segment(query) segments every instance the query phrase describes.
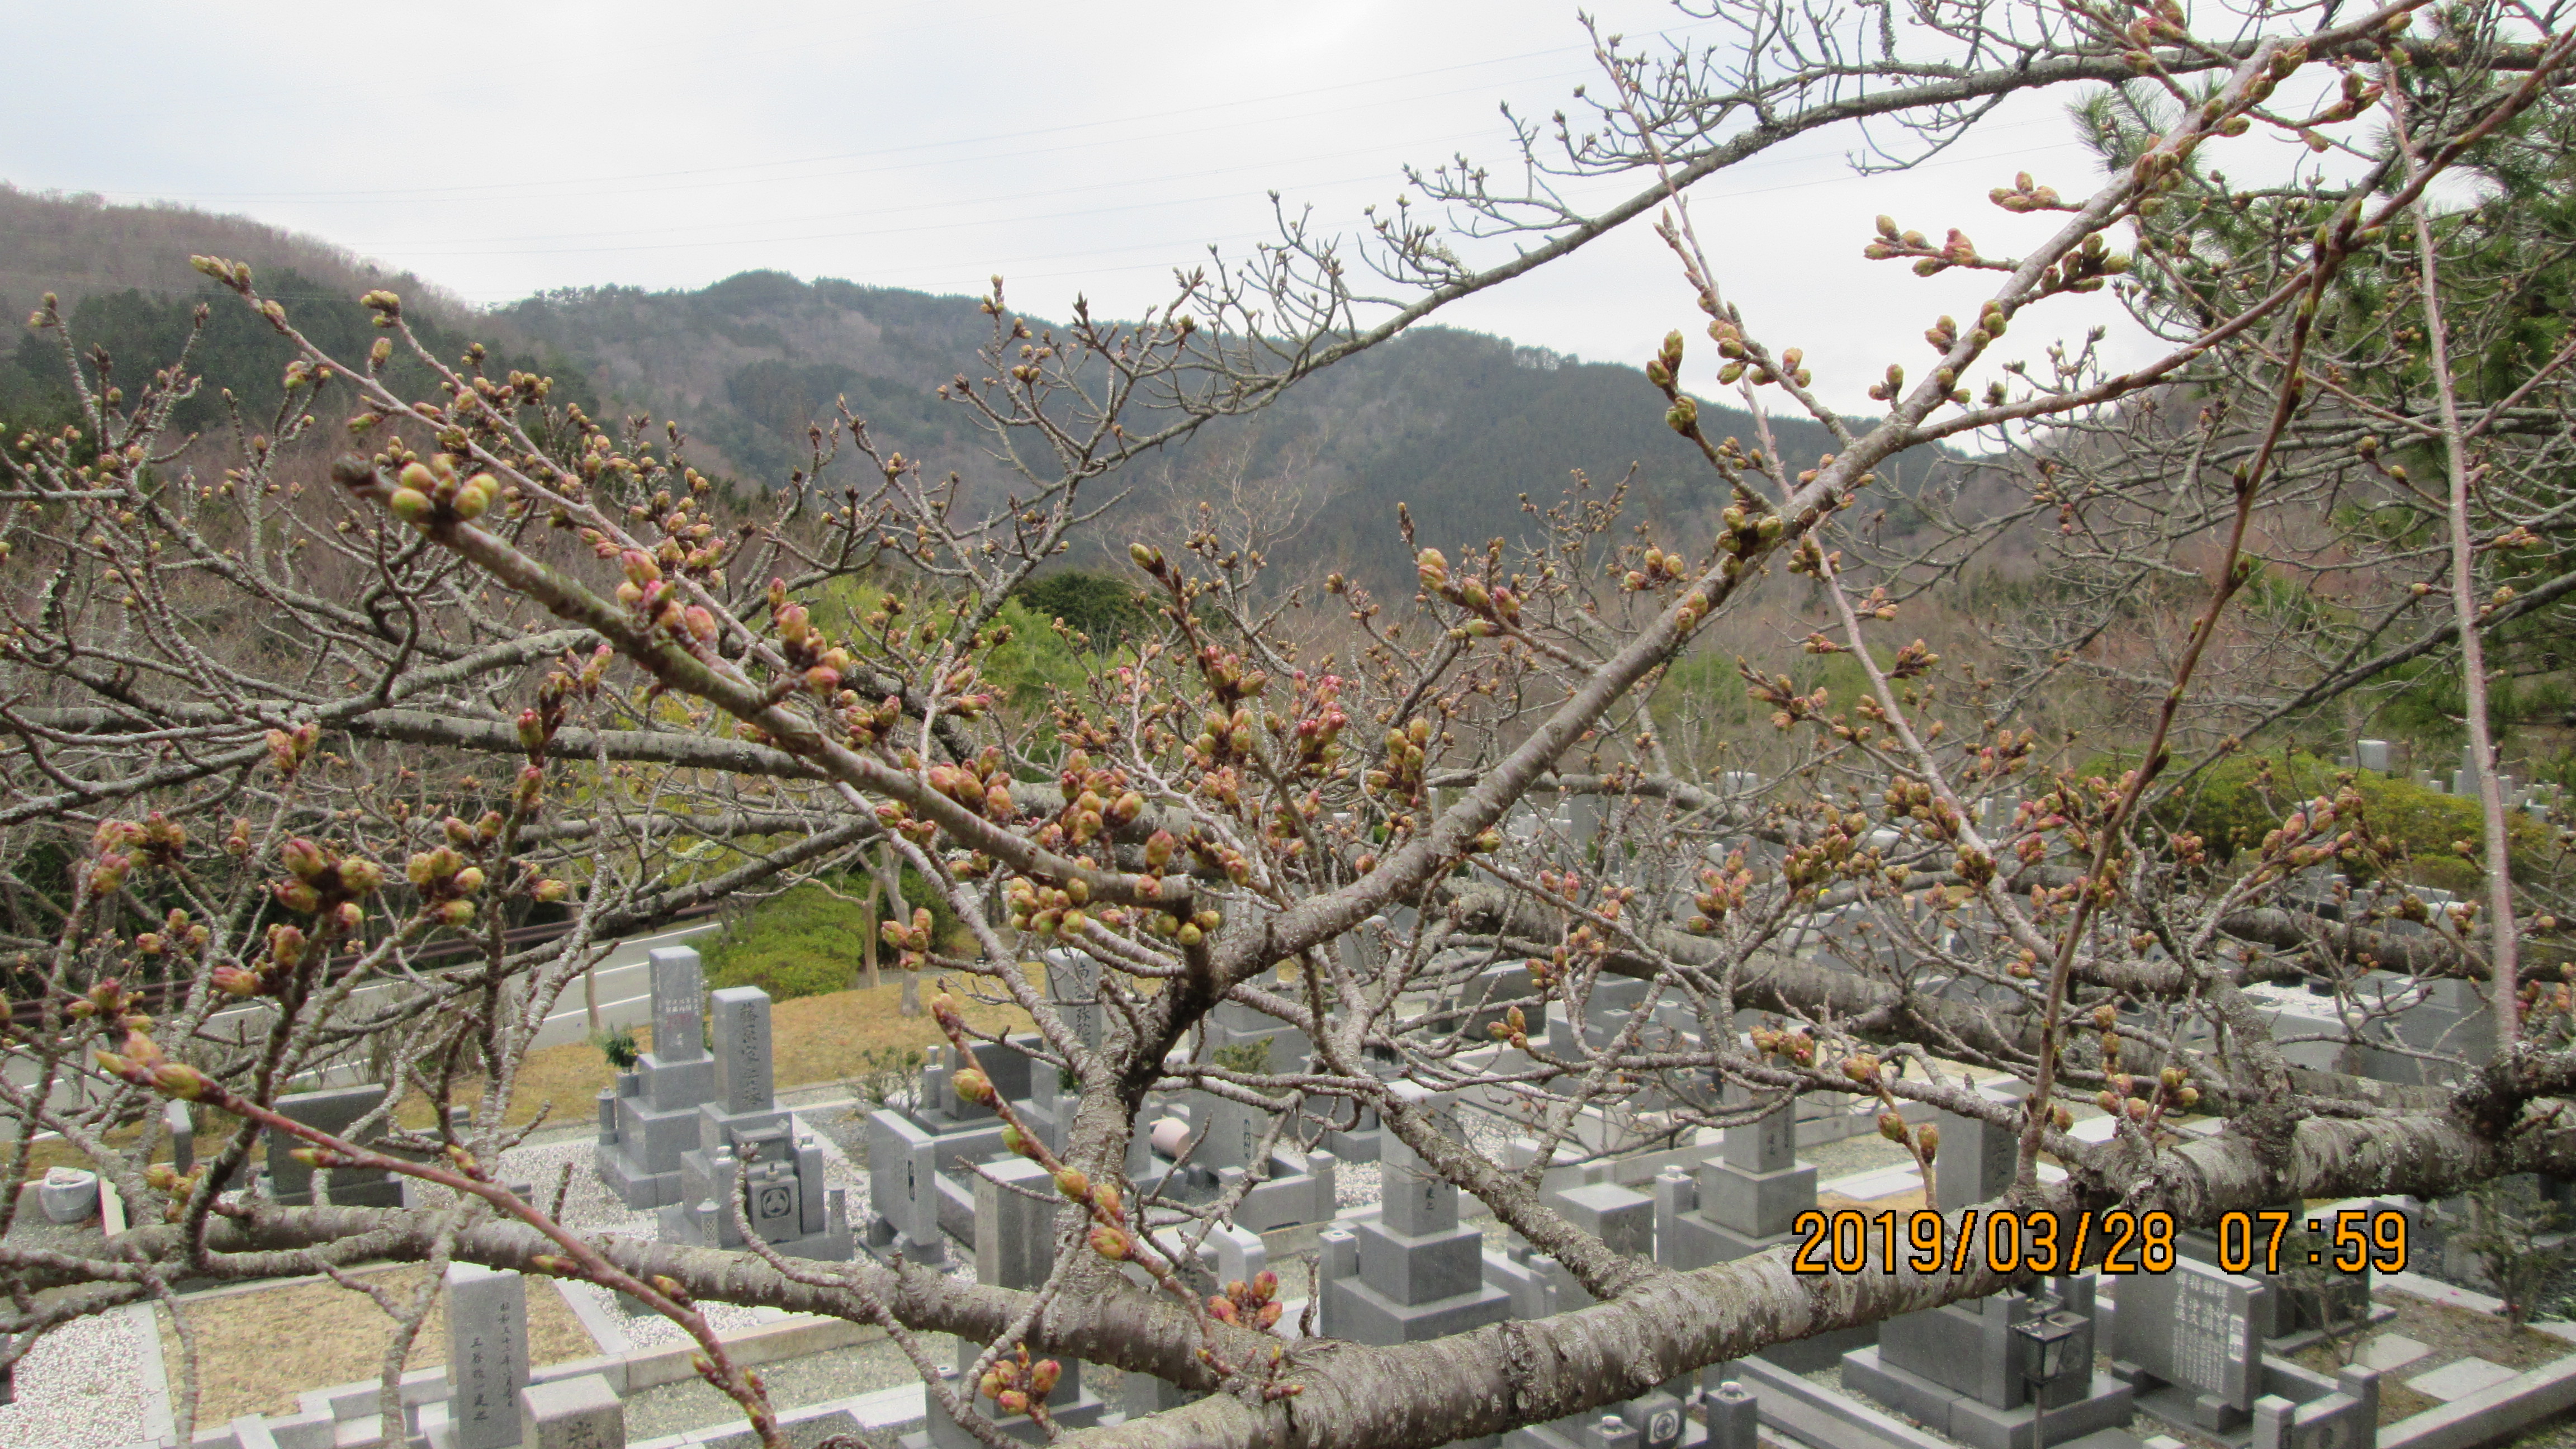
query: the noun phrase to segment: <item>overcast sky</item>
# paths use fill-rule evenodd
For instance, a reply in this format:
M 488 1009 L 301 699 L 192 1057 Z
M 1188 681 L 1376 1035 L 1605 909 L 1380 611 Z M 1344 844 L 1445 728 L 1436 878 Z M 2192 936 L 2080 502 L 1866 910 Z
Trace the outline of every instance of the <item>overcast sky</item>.
M 916 5 L 523 1 L 509 7 L 283 0 L 225 5 L 0 0 L 19 65 L 0 103 L 0 178 L 19 186 L 188 203 L 306 231 L 489 304 L 568 284 L 695 287 L 756 266 L 941 292 L 974 292 L 999 271 L 1022 308 L 1060 318 L 1078 292 L 1108 315 L 1133 314 L 1212 242 L 1237 255 L 1268 234 L 1271 189 L 1340 227 L 1404 191 L 1400 166 L 1467 154 L 1500 170 L 1511 154 L 1497 102 L 1543 117 L 1594 72 L 1568 0 L 1308 0 L 1273 6 L 1178 3 Z M 1974 313 L 1976 278 L 1918 279 L 1857 256 L 1878 211 L 1937 236 L 1955 223 L 1998 252 L 2046 223 L 1996 212 L 1983 194 L 2022 168 L 2072 194 L 2098 176 L 2053 99 L 2007 113 L 1950 155 L 1910 175 L 1856 179 L 1841 159 L 1859 138 L 1838 134 L 1703 184 L 1693 206 L 1732 296 L 1774 346 L 1804 346 L 1821 392 L 1851 405 L 1891 359 L 1920 371 L 1923 329 L 1938 312 Z M 1447 320 L 1598 360 L 1642 362 L 1666 329 L 1698 322 L 1667 258 L 1641 227 L 1458 308 Z M 1602 0 L 1605 28 L 1688 38 L 1715 33 L 1685 14 L 1640 0 Z M 2107 316 L 2101 308 L 2014 328 L 2035 362 L 2043 338 Z

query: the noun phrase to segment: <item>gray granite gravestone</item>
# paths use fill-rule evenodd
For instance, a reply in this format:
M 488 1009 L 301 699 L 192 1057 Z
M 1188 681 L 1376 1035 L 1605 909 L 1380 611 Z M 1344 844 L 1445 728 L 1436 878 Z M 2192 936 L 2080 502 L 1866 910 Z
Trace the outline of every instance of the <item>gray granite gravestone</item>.
M 701 1143 L 697 1110 L 717 1092 L 716 1063 L 702 1040 L 701 1000 L 704 994 L 701 960 L 695 949 L 679 946 L 653 949 L 649 957 L 655 1049 L 640 1056 L 636 1072 L 621 1074 L 617 1087 L 601 1091 L 596 1168 L 603 1183 L 630 1209 L 655 1208 L 682 1200 L 681 1156 Z
M 194 1127 L 193 1118 L 186 1102 L 174 1099 L 164 1107 L 164 1124 L 169 1137 L 173 1171 L 182 1177 L 188 1175 L 194 1168 Z
M 343 1138 L 354 1123 L 373 1112 L 387 1091 L 382 1085 L 369 1084 L 288 1094 L 277 1099 L 275 1109 L 286 1118 Z M 295 1160 L 292 1152 L 306 1144 L 281 1132 L 266 1133 L 267 1161 L 261 1184 L 266 1195 L 283 1206 L 315 1205 L 315 1169 Z M 323 1186 L 333 1206 L 399 1206 L 402 1200 L 400 1180 L 380 1169 L 343 1167 L 325 1170 Z
M 2094 1282 L 2089 1276 L 2054 1280 L 2054 1296 L 2007 1293 L 1892 1318 L 1879 1325 L 1878 1344 L 1843 1356 L 1842 1384 L 1976 1449 L 2041 1449 L 2127 1423 L 2134 1410 L 2132 1386 L 2094 1369 Z M 2060 1335 L 2067 1345 L 2061 1373 L 2035 1382 L 2027 1374 L 2025 1333 Z
M 746 1229 L 783 1255 L 833 1261 L 847 1259 L 855 1251 L 842 1191 L 826 1187 L 821 1146 L 797 1132 L 792 1116 L 775 1105 L 771 1060 L 770 999 L 759 987 L 721 989 L 711 996 L 715 1097 L 697 1107 L 699 1146 L 680 1154 L 681 1197 L 659 1211 L 662 1240 L 705 1246 L 739 1247 Z
M 433 1449 L 506 1449 L 521 1442 L 522 1424 L 518 1393 L 528 1382 L 530 1369 L 524 1277 L 515 1272 L 497 1271 L 470 1264 L 453 1264 L 446 1272 L 447 1378 L 448 1395 L 443 1426 L 446 1437 L 431 1436 Z
M 2264 1284 L 2183 1257 L 2170 1274 L 2130 1274 L 2121 1279 L 2109 1353 L 2119 1374 L 2136 1386 L 2138 1408 L 2170 1423 L 2205 1433 L 2235 1429 L 2245 1423 L 2263 1382 L 2257 1321 L 2269 1317 L 2261 1298 L 2270 1291 Z
M 1668 1204 L 1657 1216 L 1657 1258 L 1667 1266 L 1687 1270 L 1748 1256 L 1785 1242 L 1795 1215 L 1816 1205 L 1816 1168 L 1795 1161 L 1795 1118 L 1791 1102 L 1785 1100 L 1759 1121 L 1725 1129 L 1721 1153 L 1703 1162 L 1687 1192 L 1659 1188 Z M 1741 1106 L 1753 1099 L 1740 1087 L 1729 1085 L 1726 1094 L 1729 1105 Z
M 1015 1157 L 989 1164 L 974 1180 L 976 1281 L 983 1286 L 1027 1290 L 1041 1286 L 1052 1269 L 1062 1200 L 1056 1193 L 1049 1174 L 1036 1163 Z M 1062 1375 L 1047 1400 L 1050 1417 L 1063 1428 L 1079 1429 L 1099 1423 L 1108 1405 L 1084 1387 L 1081 1361 L 1057 1356 Z M 979 1449 L 980 1441 L 933 1406 L 924 1430 L 901 1439 L 906 1449 Z M 975 1395 L 973 1405 L 1005 1435 L 1030 1444 L 1046 1443 L 1046 1435 L 1036 1421 L 1024 1415 L 1001 1415 L 992 1400 Z M 982 1345 L 961 1338 L 958 1362 L 961 1373 L 981 1354 Z
M 1484 1281 L 1480 1230 L 1458 1221 L 1458 1189 L 1437 1175 L 1391 1132 L 1381 1143 L 1381 1204 L 1378 1217 L 1327 1230 L 1320 1239 L 1319 1306 L 1325 1334 L 1376 1346 L 1417 1342 L 1484 1326 L 1509 1316 L 1510 1296 Z M 1430 1092 L 1407 1082 L 1390 1087 L 1427 1111 L 1439 1106 Z
M 1944 1214 L 1990 1202 L 2002 1197 L 2011 1187 L 2018 1169 L 2018 1135 L 2016 1129 L 1942 1110 L 1935 1115 L 1941 1138 L 1934 1164 L 1933 1205 Z M 2014 1100 L 1992 1092 L 1983 1094 L 1994 1100 Z
M 1689 1387 L 1687 1377 L 1648 1393 L 1538 1425 L 1525 1426 L 1502 1436 L 1501 1449 L 1575 1449 L 1604 1440 L 1646 1449 L 1695 1449 L 1706 1442 L 1706 1430 L 1688 1417 L 1682 1397 L 1672 1389 Z M 1568 1220 L 1619 1253 L 1643 1256 L 1652 1253 L 1654 1199 L 1615 1184 L 1599 1183 L 1546 1191 L 1542 1199 Z M 1512 1292 L 1515 1318 L 1535 1318 L 1590 1306 L 1597 1301 L 1560 1263 L 1536 1254 L 1515 1234 L 1505 1252 L 1484 1254 L 1487 1281 Z
M 624 1449 L 627 1442 L 623 1402 L 605 1376 L 595 1374 L 528 1386 L 520 1391 L 521 1418 L 520 1449 Z

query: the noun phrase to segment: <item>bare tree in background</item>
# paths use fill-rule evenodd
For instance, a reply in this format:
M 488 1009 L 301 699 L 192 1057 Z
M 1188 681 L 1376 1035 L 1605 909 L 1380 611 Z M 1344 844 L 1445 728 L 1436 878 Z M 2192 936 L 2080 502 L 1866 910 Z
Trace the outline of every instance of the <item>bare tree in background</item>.
M 1938 1148 L 1895 1111 L 1922 1102 L 2019 1131 L 2024 1210 L 2168 1209 L 2187 1225 L 2296 1198 L 2447 1192 L 2512 1171 L 2576 1172 L 2553 1099 L 2570 1085 L 2563 1011 L 2523 990 L 2511 860 L 2490 830 L 2487 904 L 2446 918 L 2424 965 L 2490 979 L 2506 1046 L 2456 1089 L 2405 1088 L 2288 1065 L 2248 996 L 2242 923 L 2314 920 L 2273 908 L 2292 873 L 2377 848 L 2350 792 L 2319 796 L 2223 869 L 2149 812 L 2213 722 L 2291 703 L 2204 699 L 2238 631 L 2265 521 L 2319 487 L 2345 434 L 2405 435 L 2440 467 L 2370 485 L 2423 511 L 2415 629 L 2468 646 L 2520 601 L 2480 597 L 2484 501 L 2508 429 L 2562 374 L 2463 402 L 2427 187 L 2546 110 L 2572 38 L 2551 14 L 2490 6 L 2471 35 L 2413 24 L 2416 8 L 2271 7 L 2191 31 L 2173 6 L 1944 4 L 1835 13 L 1722 3 L 1728 42 L 1651 58 L 1599 41 L 1604 77 L 1576 118 L 1525 127 L 1514 181 L 1460 160 L 1346 247 L 1300 220 L 1246 265 L 1184 276 L 1173 303 L 1133 322 L 1033 326 L 993 290 L 991 346 L 946 392 L 987 429 L 989 477 L 933 479 L 853 418 L 759 518 L 725 517 L 680 440 L 549 408 L 545 383 L 418 350 L 390 293 L 368 295 L 385 331 L 368 358 L 303 351 L 286 411 L 185 447 L 161 426 L 194 379 L 183 356 L 147 380 L 81 360 L 81 428 L 9 441 L 0 508 L 1 867 L 16 1051 L 39 1078 L 0 1086 L 18 1176 L 41 1129 L 95 1161 L 143 1223 L 96 1261 L 0 1248 L 10 1354 L 70 1318 L 170 1294 L 173 1280 L 325 1272 L 362 1260 L 470 1261 L 614 1285 L 685 1325 L 766 1443 L 782 1443 L 759 1383 L 726 1355 L 694 1303 L 767 1304 L 881 1325 L 912 1352 L 942 1413 L 1007 1355 L 1071 1355 L 1217 1393 L 1185 1408 L 1070 1437 L 1086 1444 L 1428 1446 L 1561 1417 L 1775 1343 L 1999 1289 L 1989 1268 L 1800 1278 L 1775 1254 L 1685 1273 L 1612 1252 L 1397 1085 L 1514 1096 L 1544 1164 L 1583 1114 L 1658 1091 L 1670 1130 L 1738 1123 L 1798 1092 L 1871 1099 L 1926 1166 Z M 974 949 L 901 931 L 902 962 L 1026 1011 L 1080 1098 L 1062 1157 L 1031 1141 L 1067 1200 L 1054 1273 L 1034 1292 L 971 1287 L 915 1265 L 814 1265 L 573 1233 L 494 1179 L 526 1045 L 604 940 L 690 908 L 854 865 L 887 850 L 944 893 Z M 1658 227 L 1715 354 L 1673 332 L 1639 385 L 1735 499 L 1716 539 L 1640 537 L 1615 488 L 1572 494 L 1517 544 L 1418 547 L 1419 595 L 1381 601 L 1338 579 L 1294 603 L 1341 616 L 1331 633 L 1282 627 L 1229 523 L 1132 547 L 1163 621 L 1136 654 L 1035 711 L 1005 707 L 985 674 L 1005 595 L 1094 517 L 1119 470 L 1433 314 L 1634 221 Z M 1120 1176 L 1136 1108 L 1175 1085 L 1263 1104 L 1305 1137 L 1353 1101 L 1602 1300 L 1592 1308 L 1392 1349 L 1280 1338 L 1258 1314 L 1214 1311 L 1172 1272 L 1217 1205 L 1139 1201 Z M 1990 199 L 2062 224 L 2023 257 L 1884 222 L 1866 263 L 1992 274 L 1975 317 L 1928 319 L 1929 367 L 1889 366 L 1865 426 L 1824 404 L 1797 351 L 1748 330 L 1695 233 L 1688 188 L 1795 136 L 1866 120 L 1891 165 L 1935 154 L 2011 94 L 2109 85 L 2156 119 L 2121 134 L 2098 186 L 2020 178 Z M 2011 688 L 1959 677 L 1903 627 L 1912 575 L 1847 560 L 1845 520 L 1905 455 L 1975 434 L 2021 442 L 2045 513 L 2106 538 L 2091 564 L 2154 579 L 2181 626 L 2144 670 L 2134 769 L 2094 780 L 2042 772 Z M 1710 620 L 1810 587 L 1832 615 L 1807 648 L 1857 662 L 1867 687 L 1839 696 L 1748 665 L 1744 686 L 1807 751 L 1795 773 L 1743 790 L 1677 766 L 1648 699 Z M 2169 240 L 2239 135 L 2346 147 L 2363 179 L 2309 191 L 2217 281 Z M 270 1106 L 297 1073 L 371 1045 L 433 1102 L 481 1089 L 470 1115 L 372 1149 L 300 1128 Z M 226 1193 L 256 1127 L 307 1138 L 318 1161 L 391 1166 L 450 1194 L 426 1209 L 290 1208 Z M 2113 374 L 2073 343 L 1973 394 L 1961 379 L 2062 297 L 2109 285 L 2162 329 L 2157 361 Z M 2354 385 L 2334 310 L 2371 273 L 2434 381 L 2399 400 Z M 1175 1052 L 1226 999 L 1295 1023 L 1315 1048 L 1294 1070 L 1240 1071 Z M 1832 455 L 1786 459 L 1769 439 L 1706 437 L 1690 387 L 1710 380 L 1829 428 Z M 1097 958 L 1108 1036 L 1086 1046 L 1018 963 L 1041 946 Z M 1606 974 L 1650 983 L 1629 1030 L 1563 1054 L 1525 1032 L 1549 1008 L 1578 1014 Z M 241 1125 L 185 1180 L 154 1164 L 161 1097 L 196 1100 Z M 2365 628 L 2325 651 L 2257 641 L 2314 699 L 2369 682 Z M 1786 950 L 1819 911 L 1867 912 L 1870 949 Z M 1527 997 L 1440 1009 L 1489 965 L 1528 962 Z M 917 1344 L 935 1330 L 990 1346 L 952 1388 Z M 378 371 L 405 347 L 447 379 L 438 397 L 397 396 Z M 529 947 L 505 929 L 540 903 L 570 911 L 569 934 Z M 1634 178 L 1629 199 L 1591 213 L 1563 196 L 1604 175 Z M 202 267 L 298 337 L 245 266 Z M 2012 1072 L 2028 1105 L 1972 1092 L 1957 1064 Z M 302 459 L 345 417 L 360 449 L 320 473 Z M 1596 806 L 1580 829 L 1511 817 L 1572 796 Z M 2107 1142 L 2069 1135 L 2078 1106 L 2120 1118 Z M 2166 1130 L 2186 1110 L 2229 1119 L 2214 1136 Z M 1499 265 L 1466 261 L 1479 234 L 1517 244 Z M 252 1031 L 207 1027 L 239 1002 L 265 1009 Z M 408 1340 L 427 1304 L 382 1299 Z

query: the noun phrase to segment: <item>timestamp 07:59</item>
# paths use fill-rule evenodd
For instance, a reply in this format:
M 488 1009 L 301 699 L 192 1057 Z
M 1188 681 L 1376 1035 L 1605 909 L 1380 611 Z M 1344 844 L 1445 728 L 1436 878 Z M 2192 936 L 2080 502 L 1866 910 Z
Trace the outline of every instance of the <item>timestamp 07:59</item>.
M 1790 1255 L 1792 1271 L 1805 1274 L 1895 1272 L 1900 1257 L 1913 1272 L 1964 1271 L 1975 1265 L 2000 1274 L 2073 1272 L 2086 1264 L 2088 1246 L 2102 1253 L 2097 1267 L 2105 1273 L 2169 1274 L 2177 1264 L 2176 1221 L 2168 1212 L 2111 1210 L 2097 1216 L 1969 1209 L 1959 1217 L 1954 1237 L 1950 1219 L 1929 1209 L 1871 1214 L 1851 1208 L 1832 1213 L 1811 1209 L 1794 1218 L 1791 1231 L 1801 1239 Z M 2331 1235 L 2330 1242 L 2287 1250 L 2310 1264 L 2344 1272 L 2405 1270 L 2408 1256 L 2407 1218 L 2394 1210 L 2343 1210 L 2332 1218 L 2309 1217 L 2308 1232 Z M 2216 1266 L 2229 1273 L 2281 1272 L 2285 1238 L 2296 1214 L 2286 1210 L 2226 1213 L 2217 1224 Z

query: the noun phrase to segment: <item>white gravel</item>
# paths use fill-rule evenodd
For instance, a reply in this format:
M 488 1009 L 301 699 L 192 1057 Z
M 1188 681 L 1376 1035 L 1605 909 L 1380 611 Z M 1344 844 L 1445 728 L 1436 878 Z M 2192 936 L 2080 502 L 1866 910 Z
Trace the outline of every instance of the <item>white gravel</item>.
M 16 1367 L 16 1403 L 0 1407 L 0 1444 L 55 1449 L 121 1449 L 145 1439 L 147 1388 L 143 1381 L 142 1354 L 123 1311 L 76 1320 L 45 1335 Z

